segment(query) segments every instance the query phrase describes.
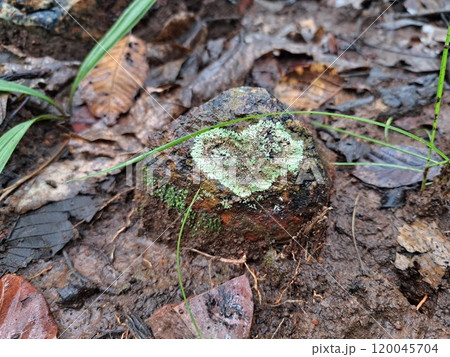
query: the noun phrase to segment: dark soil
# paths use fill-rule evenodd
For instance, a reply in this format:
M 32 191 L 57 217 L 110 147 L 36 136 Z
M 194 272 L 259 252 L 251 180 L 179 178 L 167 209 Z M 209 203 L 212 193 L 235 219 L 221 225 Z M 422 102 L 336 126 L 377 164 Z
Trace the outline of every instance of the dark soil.
M 448 239 L 450 227 L 449 192 L 448 166 L 422 196 L 417 185 L 408 188 L 404 205 L 396 208 L 381 209 L 381 200 L 386 191 L 363 183 L 351 175 L 351 168 L 337 168 L 334 173 L 325 242 L 319 255 L 312 257 L 293 243 L 289 254 L 272 248 L 262 257 L 247 260 L 249 267 L 258 280 L 253 295 L 255 309 L 250 338 L 448 338 L 450 334 L 450 273 L 448 269 L 438 289 L 431 289 L 414 270 L 406 273 L 397 269 L 394 264 L 399 247 L 397 240 L 399 228 L 417 221 L 435 222 Z M 75 269 L 69 268 L 66 258 L 60 253 L 50 259 L 35 261 L 16 273 L 27 278 L 40 274 L 30 282 L 43 293 L 57 322 L 61 338 L 115 338 L 140 336 L 131 317 L 144 320 L 165 304 L 182 302 L 182 297 L 176 273 L 175 254 L 174 242 L 181 220 L 153 231 L 143 224 L 150 214 L 153 222 L 167 216 L 169 208 L 162 203 L 144 207 L 147 192 L 129 190 L 123 172 L 116 175 L 109 191 L 98 194 L 96 198 L 105 203 L 116 195 L 121 194 L 102 209 L 90 223 L 77 222 L 78 237 L 64 248 Z M 239 275 L 246 274 L 253 285 L 255 279 L 244 266 L 223 263 L 188 250 L 184 243 L 182 253 L 182 270 L 187 296 L 196 295 Z M 33 128 L 20 144 L 0 182 L 3 187 L 39 166 L 38 157 L 48 157 L 55 148 L 59 136 L 68 130 L 47 123 Z M 56 34 L 51 45 L 39 34 L 0 26 L 0 37 L 33 55 L 48 55 L 63 59 L 81 59 L 91 45 L 90 41 L 82 42 L 63 39 Z M 342 22 L 345 28 L 364 12 L 348 8 L 317 11 L 316 2 L 288 6 L 285 12 L 294 16 L 302 11 L 319 21 L 330 13 L 334 15 L 332 22 Z M 6 238 L 18 217 L 12 206 L 1 204 L 0 242 Z M 382 141 L 384 133 L 379 128 L 350 121 L 345 128 Z M 425 118 L 434 109 L 430 99 L 427 103 L 412 107 L 398 118 Z M 448 132 L 437 135 L 436 146 L 446 153 L 450 153 Z M 328 136 L 315 132 L 317 145 L 331 158 L 338 156 L 325 147 Z M 391 143 L 406 144 L 404 137 L 391 134 Z M 379 113 L 371 106 L 362 116 L 376 117 Z M 162 0 L 155 11 L 170 15 Z M 148 31 L 146 19 L 136 31 L 141 34 Z M 391 87 L 405 80 L 392 77 L 387 81 Z M 185 1 L 182 8 L 195 11 L 195 5 Z M 383 68 L 389 73 L 403 73 L 401 68 Z M 415 308 L 426 294 L 427 299 L 420 309 Z M 310 117 L 300 117 L 309 127 Z M 78 273 L 88 278 L 89 282 L 81 280 Z M 163 240 L 156 232 L 163 231 Z

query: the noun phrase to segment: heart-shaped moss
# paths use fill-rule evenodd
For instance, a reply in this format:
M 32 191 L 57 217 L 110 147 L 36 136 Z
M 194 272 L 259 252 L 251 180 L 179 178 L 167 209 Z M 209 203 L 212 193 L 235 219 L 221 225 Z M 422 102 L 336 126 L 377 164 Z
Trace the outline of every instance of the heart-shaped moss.
M 280 122 L 265 120 L 248 127 L 240 133 L 220 128 L 209 131 L 197 137 L 191 151 L 192 157 L 197 167 L 206 174 L 208 178 L 217 180 L 240 197 L 248 197 L 254 192 L 268 190 L 278 177 L 283 176 L 290 172 L 294 173 L 298 170 L 299 164 L 303 158 L 303 142 L 294 140 Z

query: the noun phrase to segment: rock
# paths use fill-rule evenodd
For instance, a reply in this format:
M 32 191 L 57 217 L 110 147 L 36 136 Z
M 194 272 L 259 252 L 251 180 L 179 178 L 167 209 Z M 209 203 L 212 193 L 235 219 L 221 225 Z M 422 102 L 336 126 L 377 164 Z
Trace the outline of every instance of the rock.
M 183 235 L 183 245 L 223 257 L 238 258 L 245 254 L 252 259 L 258 259 L 268 248 L 281 248 L 292 241 L 291 237 L 297 235 L 296 241 L 302 246 L 318 253 L 323 242 L 327 224 L 326 214 L 329 195 L 329 179 L 325 168 L 316 150 L 311 133 L 304 127 L 301 121 L 288 114 L 247 121 L 212 130 L 139 164 L 137 169 L 138 175 L 143 169 L 147 193 L 144 198 L 143 218 L 146 229 L 156 237 L 160 235 L 168 241 L 175 242 L 179 225 L 167 229 L 186 209 L 196 191 L 200 188 L 199 197 L 194 205 Z M 152 146 L 156 147 L 187 134 L 232 119 L 261 113 L 282 112 L 285 107 L 264 89 L 241 87 L 228 90 L 178 119 L 168 131 L 159 137 L 153 138 Z
M 196 322 L 202 334 L 205 339 L 236 339 L 249 337 L 253 314 L 253 307 L 252 294 L 249 282 L 246 276 L 242 275 L 202 294 L 189 299 L 190 307 Z M 158 310 L 146 321 L 151 328 L 155 338 L 166 339 L 171 339 L 194 338 L 198 337 L 197 333 L 184 302 L 178 305 L 171 304 L 165 306 Z

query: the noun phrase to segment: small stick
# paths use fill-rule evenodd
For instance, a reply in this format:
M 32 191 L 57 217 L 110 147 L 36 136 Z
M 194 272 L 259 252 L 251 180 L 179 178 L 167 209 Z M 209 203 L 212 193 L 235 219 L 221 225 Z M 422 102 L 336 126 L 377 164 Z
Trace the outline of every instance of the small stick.
M 246 256 L 244 254 L 242 258 L 238 259 L 231 259 L 213 256 L 206 253 L 193 248 L 185 248 L 191 251 L 204 256 L 210 259 L 215 260 L 228 264 L 232 264 L 236 265 L 245 264 L 246 260 Z
M 283 324 L 285 320 L 284 316 L 280 323 L 271 337 L 271 339 L 273 339 L 279 330 L 282 324 Z
M 24 177 L 12 185 L 0 191 L 1 196 L 0 197 L 0 201 L 2 201 L 11 193 L 20 186 L 30 179 L 37 175 L 59 156 L 65 148 L 70 138 L 66 137 L 60 148 L 52 156 L 50 159 L 37 169 L 28 175 Z
M 423 305 L 427 300 L 428 299 L 428 295 L 425 295 L 421 301 L 419 303 L 416 308 L 416 311 L 418 311 Z
M 365 266 L 361 258 L 357 245 L 356 240 L 355 229 L 356 209 L 359 199 L 360 195 L 359 192 L 355 200 L 354 207 L 352 215 L 352 224 L 351 222 L 352 230 L 352 236 L 354 245 L 360 264 L 361 270 L 364 271 L 364 268 Z
M 252 276 L 254 280 L 254 288 L 258 295 L 260 305 L 262 302 L 262 297 L 261 293 L 258 288 L 258 282 L 257 278 L 255 274 L 249 267 L 246 262 L 245 264 L 244 262 L 245 266 Z
M 49 266 L 41 270 L 41 271 L 34 275 L 26 279 L 29 281 L 30 281 L 41 275 L 46 272 L 52 269 L 53 268 L 52 264 L 51 266 Z

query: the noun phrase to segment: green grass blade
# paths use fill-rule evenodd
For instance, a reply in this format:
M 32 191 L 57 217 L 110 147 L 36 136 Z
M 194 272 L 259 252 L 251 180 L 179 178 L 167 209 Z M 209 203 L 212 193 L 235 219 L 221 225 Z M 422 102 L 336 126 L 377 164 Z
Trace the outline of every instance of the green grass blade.
M 434 117 L 432 130 L 430 140 L 430 144 L 434 145 L 434 142 L 437 130 L 439 116 L 442 99 L 446 71 L 448 55 L 448 52 L 450 44 L 450 25 L 448 25 L 447 31 L 443 53 L 441 63 L 439 75 L 438 84 L 436 95 L 436 99 Z M 421 193 L 424 190 L 427 180 L 429 169 L 429 165 L 431 161 L 432 152 L 431 147 L 428 153 L 427 167 L 425 168 L 421 187 Z
M 38 91 L 23 85 L 13 82 L 2 80 L 0 78 L 0 92 L 16 93 L 20 93 L 36 97 L 45 101 L 56 108 L 60 113 L 64 115 L 63 111 L 53 100 L 44 94 Z
M 337 166 L 379 166 L 393 168 L 400 169 L 409 170 L 422 173 L 424 171 L 413 167 L 407 166 L 397 165 L 395 164 L 381 163 L 361 162 L 334 162 L 333 164 Z
M 197 324 L 192 312 L 185 292 L 184 287 L 182 280 L 181 269 L 180 259 L 181 241 L 182 236 L 185 225 L 194 204 L 199 194 L 200 189 L 198 189 L 188 208 L 183 217 L 179 234 L 177 243 L 176 260 L 177 272 L 179 283 L 180 288 L 184 301 L 192 322 L 200 339 L 203 339 L 203 336 Z
M 127 161 L 107 169 L 82 177 L 71 180 L 69 182 L 93 177 L 126 167 L 127 166 L 138 162 L 148 157 L 164 151 L 213 129 L 227 126 L 244 121 L 258 119 L 270 116 L 279 116 L 285 114 L 308 114 L 332 116 L 356 120 L 386 128 L 386 124 L 374 121 L 369 119 L 339 114 L 322 112 L 308 111 L 291 111 L 289 112 L 280 112 L 254 115 L 235 119 L 219 123 L 213 126 L 204 128 L 200 130 L 177 139 Z M 450 159 L 432 144 L 425 140 L 397 127 L 388 125 L 389 130 L 394 131 L 407 136 L 429 147 L 447 161 Z M 383 146 L 387 146 L 397 150 L 402 151 L 413 156 L 416 156 L 426 160 L 427 157 L 405 150 L 397 148 L 396 146 L 377 140 L 356 134 L 351 132 L 344 131 L 342 132 Z M 331 130 L 340 131 L 332 127 L 326 126 L 312 121 L 312 125 L 324 127 Z M 437 161 L 431 160 L 435 163 Z
M 0 173 L 2 172 L 6 164 L 10 158 L 16 147 L 26 132 L 32 125 L 38 121 L 42 120 L 51 119 L 59 119 L 60 117 L 52 115 L 43 115 L 19 124 L 15 126 L 9 130 L 0 137 Z
M 337 132 L 355 137 L 363 140 L 393 149 L 415 157 L 420 158 L 427 161 L 427 156 L 422 155 L 409 151 L 388 143 L 375 139 L 365 136 L 349 131 L 322 124 L 315 122 L 311 122 L 314 126 L 330 130 Z M 430 160 L 436 164 L 437 160 Z
M 78 86 L 85 77 L 119 40 L 125 36 L 140 20 L 154 4 L 157 0 L 135 0 L 128 6 L 114 24 L 97 44 L 90 52 L 81 65 L 71 88 L 70 97 L 70 104 L 71 104 L 73 96 Z

